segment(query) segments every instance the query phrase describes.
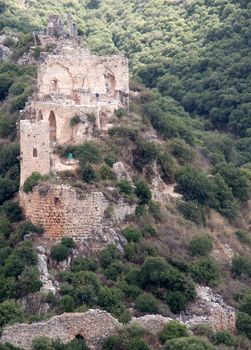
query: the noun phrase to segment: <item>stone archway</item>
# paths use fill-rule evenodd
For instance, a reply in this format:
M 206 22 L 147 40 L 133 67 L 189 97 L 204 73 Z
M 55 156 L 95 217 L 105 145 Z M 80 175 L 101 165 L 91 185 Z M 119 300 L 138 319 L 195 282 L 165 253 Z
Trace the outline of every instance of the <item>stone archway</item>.
M 56 118 L 54 113 L 51 109 L 49 117 L 49 124 L 50 142 L 51 146 L 55 146 L 54 145 L 56 142 L 57 127 L 56 126 Z

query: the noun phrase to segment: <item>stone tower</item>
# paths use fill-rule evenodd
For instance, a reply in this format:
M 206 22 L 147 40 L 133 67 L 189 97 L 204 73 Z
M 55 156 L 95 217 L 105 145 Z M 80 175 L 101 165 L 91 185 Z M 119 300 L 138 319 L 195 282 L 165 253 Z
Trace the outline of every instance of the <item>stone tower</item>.
M 22 114 L 20 124 L 21 168 L 21 188 L 26 178 L 34 172 L 45 174 L 62 170 L 72 169 L 69 164 L 62 164 L 54 151 L 57 146 L 81 143 L 93 137 L 92 133 L 93 127 L 103 133 L 109 128 L 115 111 L 119 108 L 128 108 L 129 83 L 128 72 L 128 63 L 126 58 L 119 56 L 103 57 L 94 55 L 85 49 L 76 45 L 76 41 L 66 40 L 57 47 L 54 53 L 48 54 L 43 63 L 38 67 L 37 92 L 30 100 Z M 58 16 L 50 16 L 46 31 L 47 35 L 64 35 L 64 26 Z M 68 24 L 69 32 L 74 36 L 76 32 L 73 24 L 72 17 L 68 14 Z M 71 120 L 77 115 L 80 122 L 72 127 Z M 92 123 L 88 122 L 92 115 Z
M 60 171 L 75 171 L 78 166 L 77 161 L 70 157 L 60 157 L 58 149 L 65 145 L 79 144 L 105 134 L 112 125 L 115 111 L 120 108 L 128 109 L 129 90 L 128 63 L 126 58 L 119 56 L 102 57 L 94 55 L 79 45 L 75 37 L 76 31 L 70 14 L 68 20 L 68 34 L 65 35 L 65 30 L 58 16 L 50 16 L 47 28 L 44 32 L 36 34 L 37 43 L 43 46 L 53 43 L 57 45 L 52 53 L 46 53 L 44 60 L 38 68 L 37 91 L 29 100 L 20 117 L 21 178 L 20 183 L 20 203 L 27 219 L 37 225 L 42 225 L 44 229 L 44 238 L 55 241 L 65 236 L 69 236 L 80 242 L 86 242 L 81 245 L 93 254 L 110 242 L 119 241 L 116 232 L 108 227 L 105 218 L 105 211 L 109 204 L 103 193 L 91 188 L 87 191 L 63 183 L 58 176 L 36 186 L 28 193 L 23 192 L 23 185 L 26 179 L 34 172 L 38 172 L 43 175 L 52 173 L 57 175 Z M 133 213 L 135 209 L 122 201 L 116 208 L 114 214 L 118 221 Z

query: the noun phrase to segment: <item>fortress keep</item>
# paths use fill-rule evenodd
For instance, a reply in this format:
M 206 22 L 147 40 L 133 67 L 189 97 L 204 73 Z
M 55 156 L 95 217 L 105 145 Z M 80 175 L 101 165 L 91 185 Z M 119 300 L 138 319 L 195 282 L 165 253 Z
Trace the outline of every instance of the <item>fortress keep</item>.
M 57 240 L 64 236 L 71 236 L 77 239 L 95 239 L 104 229 L 103 220 L 105 211 L 109 204 L 102 193 L 90 191 L 83 193 L 78 189 L 49 182 L 45 185 L 36 186 L 33 191 L 27 194 L 22 191 L 25 180 L 34 172 L 38 172 L 43 175 L 76 169 L 78 163 L 73 159 L 63 159 L 56 153 L 59 146 L 79 144 L 104 134 L 111 127 L 115 111 L 121 108 L 127 109 L 129 92 L 128 63 L 127 59 L 121 56 L 102 57 L 94 55 L 80 45 L 72 19 L 69 15 L 67 31 L 58 16 L 50 16 L 47 28 L 42 32 L 33 33 L 36 45 L 47 45 L 52 42 L 57 43 L 52 52 L 46 53 L 43 61 L 38 68 L 37 91 L 27 103 L 25 110 L 21 112 L 20 123 L 21 170 L 20 185 L 20 203 L 24 210 L 27 219 L 45 228 L 45 237 Z M 120 220 L 126 215 L 131 213 L 132 209 L 124 207 L 122 202 L 117 216 Z M 108 234 L 103 241 L 99 236 L 98 247 L 101 241 L 107 243 L 112 239 Z
M 36 93 L 29 102 L 22 114 L 20 125 L 21 162 L 21 187 L 26 179 L 35 171 L 45 174 L 62 169 L 56 165 L 57 161 L 53 155 L 54 148 L 60 145 L 80 143 L 92 138 L 93 128 L 101 132 L 108 129 L 116 109 L 123 108 L 128 108 L 129 82 L 128 77 L 128 63 L 126 58 L 120 56 L 102 57 L 94 55 L 71 40 L 64 40 L 54 53 L 49 53 L 43 63 L 39 66 Z M 64 35 L 64 30 L 60 21 L 56 16 L 50 16 L 45 36 Z M 74 125 L 70 122 L 75 116 L 79 122 Z

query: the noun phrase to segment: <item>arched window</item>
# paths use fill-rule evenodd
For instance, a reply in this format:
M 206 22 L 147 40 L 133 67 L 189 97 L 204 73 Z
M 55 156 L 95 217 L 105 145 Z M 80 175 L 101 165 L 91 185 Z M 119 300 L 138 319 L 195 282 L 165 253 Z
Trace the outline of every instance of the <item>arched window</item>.
M 49 119 L 50 141 L 52 147 L 56 141 L 56 119 L 55 115 L 53 111 L 50 111 Z
M 41 109 L 38 114 L 38 121 L 43 120 L 43 115 L 41 111 Z
M 35 158 L 39 157 L 38 156 L 37 148 L 33 148 L 33 157 Z
M 58 80 L 56 79 L 52 79 L 51 82 L 51 89 L 50 87 L 51 92 L 58 92 Z

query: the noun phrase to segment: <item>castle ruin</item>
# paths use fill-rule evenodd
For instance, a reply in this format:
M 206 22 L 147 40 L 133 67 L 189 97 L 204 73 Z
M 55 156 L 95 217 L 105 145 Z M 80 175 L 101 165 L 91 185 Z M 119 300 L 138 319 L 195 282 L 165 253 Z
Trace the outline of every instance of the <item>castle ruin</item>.
M 68 16 L 68 33 L 64 28 L 62 21 L 56 16 L 50 16 L 46 30 L 40 34 L 36 33 L 36 42 L 48 43 L 47 39 L 58 40 L 57 48 L 47 55 L 38 68 L 37 91 L 28 102 L 25 109 L 21 114 L 20 127 L 21 166 L 20 189 L 20 201 L 27 218 L 36 224 L 41 224 L 46 227 L 46 233 L 60 237 L 81 230 L 91 232 L 94 228 L 89 219 L 100 222 L 105 209 L 108 205 L 101 194 L 91 194 L 82 201 L 83 207 L 78 210 L 78 217 L 89 218 L 84 225 L 82 218 L 78 223 L 68 229 L 65 224 L 68 219 L 76 217 L 75 208 L 80 206 L 76 204 L 77 194 L 66 186 L 56 187 L 52 185 L 44 191 L 35 188 L 33 192 L 27 195 L 21 190 L 26 179 L 34 172 L 44 175 L 61 171 L 76 169 L 77 163 L 72 159 L 63 161 L 55 150 L 61 146 L 79 144 L 94 138 L 94 131 L 99 134 L 105 133 L 112 124 L 114 112 L 120 108 L 127 109 L 129 92 L 128 63 L 127 58 L 120 56 L 103 57 L 94 55 L 77 43 L 75 27 L 72 22 L 72 18 Z M 66 199 L 72 198 L 76 205 L 72 210 Z M 97 213 L 101 213 L 99 219 L 97 217 Z

